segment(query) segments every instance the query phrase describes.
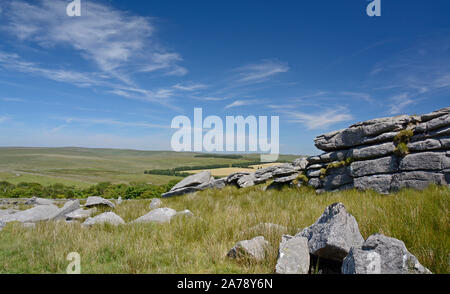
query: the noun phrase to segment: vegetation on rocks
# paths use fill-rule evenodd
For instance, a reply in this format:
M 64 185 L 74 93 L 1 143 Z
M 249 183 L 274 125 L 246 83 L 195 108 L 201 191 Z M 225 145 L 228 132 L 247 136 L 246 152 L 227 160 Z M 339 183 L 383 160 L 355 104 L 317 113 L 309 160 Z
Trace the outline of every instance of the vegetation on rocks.
M 353 161 L 353 159 L 349 157 L 348 157 L 344 160 L 340 161 L 331 163 L 326 166 L 326 168 L 322 168 L 320 171 L 321 176 L 320 174 L 321 179 L 322 179 L 328 174 L 331 169 L 341 168 L 342 167 L 349 166 Z
M 400 157 L 404 157 L 409 154 L 409 150 L 407 145 L 410 141 L 411 138 L 414 134 L 413 130 L 409 129 L 407 129 L 400 131 L 394 138 L 394 142 L 396 146 L 394 153 L 396 155 Z

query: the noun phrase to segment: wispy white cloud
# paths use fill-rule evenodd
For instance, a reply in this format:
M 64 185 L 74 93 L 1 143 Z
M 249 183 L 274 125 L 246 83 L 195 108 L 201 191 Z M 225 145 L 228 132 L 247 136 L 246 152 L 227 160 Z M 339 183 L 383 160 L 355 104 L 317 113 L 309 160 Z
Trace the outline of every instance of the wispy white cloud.
M 63 120 L 67 124 L 75 123 L 91 125 L 98 125 L 96 124 L 103 125 L 113 126 L 128 127 L 136 127 L 156 129 L 170 129 L 170 125 L 163 125 L 155 124 L 144 122 L 135 122 L 121 121 L 116 119 L 106 118 L 99 119 L 97 118 L 84 118 L 70 117 L 65 118 L 54 118 L 56 119 Z
M 237 100 L 232 103 L 225 106 L 225 109 L 227 109 L 235 107 L 245 106 L 257 104 L 263 102 L 260 100 Z
M 0 123 L 2 123 L 10 119 L 8 116 L 0 116 Z
M 286 114 L 291 122 L 301 123 L 306 125 L 308 129 L 312 130 L 321 129 L 325 129 L 335 124 L 352 120 L 353 116 L 343 107 L 338 107 L 334 109 L 327 109 L 319 113 L 308 113 L 297 111 L 279 111 L 282 113 Z
M 4 8 L 7 22 L 3 29 L 21 40 L 35 42 L 45 48 L 60 46 L 70 47 L 79 52 L 82 57 L 95 63 L 101 71 L 126 83 L 132 83 L 128 73 L 143 71 L 150 72 L 159 70 L 167 74 L 181 75 L 188 72 L 177 63 L 182 60 L 178 53 L 168 51 L 154 38 L 155 28 L 150 17 L 139 16 L 117 10 L 109 6 L 91 1 L 83 1 L 83 17 L 71 18 L 64 13 L 68 1 L 60 0 L 41 0 L 31 3 L 18 0 L 9 2 Z
M 367 93 L 359 92 L 355 92 L 346 91 L 338 93 L 343 96 L 351 97 L 352 98 L 364 100 L 368 102 L 374 102 L 374 99 L 373 99 L 371 94 Z
M 390 114 L 398 114 L 402 112 L 406 107 L 417 102 L 417 101 L 407 93 L 401 93 L 403 94 L 396 95 L 390 99 L 392 102 L 390 106 Z
M 251 64 L 240 67 L 235 70 L 239 73 L 239 82 L 260 82 L 265 80 L 268 78 L 278 74 L 288 72 L 290 68 L 287 63 L 282 62 L 274 60 L 265 60 L 261 62 L 256 64 Z
M 4 101 L 5 102 L 14 102 L 19 103 L 26 102 L 26 100 L 21 98 L 17 98 L 5 97 L 6 98 L 1 98 L 0 100 Z
M 173 86 L 173 88 L 182 91 L 187 91 L 189 92 L 198 90 L 207 88 L 209 86 L 202 84 L 177 84 Z

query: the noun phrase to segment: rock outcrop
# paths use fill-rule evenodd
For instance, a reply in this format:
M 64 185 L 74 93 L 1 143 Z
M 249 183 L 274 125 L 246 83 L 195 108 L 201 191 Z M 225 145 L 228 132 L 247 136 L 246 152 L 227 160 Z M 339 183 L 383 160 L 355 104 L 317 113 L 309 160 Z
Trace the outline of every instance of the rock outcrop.
M 353 188 L 364 190 L 371 189 L 384 194 L 397 191 L 403 188 L 425 189 L 429 184 L 450 185 L 450 106 L 426 115 L 400 116 L 370 120 L 353 125 L 346 129 L 318 136 L 315 140 L 316 147 L 324 151 L 321 155 L 308 158 L 306 173 L 309 179 L 309 184 L 319 191 L 335 191 Z
M 216 189 L 214 188 L 220 189 L 226 186 L 225 179 L 216 179 L 212 177 L 210 171 L 204 171 L 185 178 L 177 184 L 168 192 L 163 194 L 162 197 L 165 198 L 170 197 L 179 196 L 204 190 L 209 189 Z
M 103 206 L 107 206 L 113 209 L 115 208 L 115 204 L 110 201 L 98 196 L 91 196 L 90 198 L 89 196 L 86 202 L 85 207 L 90 207 Z

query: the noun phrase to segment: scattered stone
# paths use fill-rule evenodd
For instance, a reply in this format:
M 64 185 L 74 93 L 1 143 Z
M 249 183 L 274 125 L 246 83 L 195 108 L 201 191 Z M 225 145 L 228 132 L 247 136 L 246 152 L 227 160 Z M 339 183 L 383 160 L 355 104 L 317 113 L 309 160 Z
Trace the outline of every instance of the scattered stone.
M 25 223 L 44 221 L 47 221 L 53 218 L 61 210 L 57 206 L 53 205 L 39 205 L 30 209 L 7 215 L 0 218 L 0 221 L 8 223 L 9 222 L 16 222 L 14 221 Z
M 267 242 L 264 237 L 259 236 L 250 240 L 246 240 L 237 242 L 235 246 L 228 252 L 227 256 L 231 258 L 238 259 L 248 257 L 252 258 L 259 261 L 263 260 L 265 257 L 266 248 L 269 246 L 268 240 Z
M 140 217 L 133 222 L 138 223 L 152 223 L 150 222 L 163 223 L 170 222 L 171 220 L 177 213 L 174 209 L 168 208 L 158 208 L 156 209 L 151 211 L 145 215 Z
M 120 225 L 125 224 L 124 220 L 119 216 L 113 212 L 107 212 L 102 214 L 101 214 L 92 218 L 89 218 L 81 225 L 86 226 L 90 226 L 100 224 L 111 224 L 116 226 Z
M 80 208 L 68 214 L 66 214 L 66 220 L 70 221 L 77 220 L 82 220 L 92 216 L 96 211 L 98 209 L 94 208 L 89 210 L 85 210 L 81 208 Z
M 32 197 L 32 198 L 28 200 L 23 204 L 28 205 L 50 205 L 54 204 L 54 201 L 49 199 L 38 198 L 36 197 Z
M 117 199 L 117 203 L 116 201 L 117 205 L 118 205 L 122 204 L 123 200 L 122 201 L 122 197 L 120 197 Z
M 80 209 L 80 201 L 78 200 L 72 200 L 74 201 L 69 201 L 65 203 L 65 204 L 56 215 L 51 218 L 55 220 L 65 219 L 67 214 L 71 214 L 70 213 L 75 211 L 78 209 Z
M 353 248 L 350 251 L 347 257 L 343 260 L 342 269 L 342 274 L 432 274 L 429 270 L 421 265 L 415 256 L 408 251 L 404 243 L 400 240 L 379 234 L 374 234 L 367 239 L 362 246 Z
M 163 205 L 163 202 L 158 198 L 153 198 L 149 206 L 150 210 L 156 209 Z
M 102 206 L 107 206 L 114 209 L 115 207 L 115 205 L 110 201 L 98 196 L 90 196 L 92 197 L 88 197 L 85 207 Z
M 351 248 L 360 246 L 364 241 L 364 240 L 360 233 L 358 225 L 355 218 L 347 212 L 345 206 L 341 203 L 335 203 L 326 208 L 322 215 L 314 224 L 300 232 L 297 236 L 307 237 L 310 253 L 319 257 L 338 261 L 342 261 L 348 254 Z
M 308 239 L 301 237 L 295 237 L 287 235 L 284 235 L 280 244 L 277 264 L 276 265 L 276 270 L 275 270 L 277 274 L 308 274 L 310 265 L 310 257 L 308 243 Z

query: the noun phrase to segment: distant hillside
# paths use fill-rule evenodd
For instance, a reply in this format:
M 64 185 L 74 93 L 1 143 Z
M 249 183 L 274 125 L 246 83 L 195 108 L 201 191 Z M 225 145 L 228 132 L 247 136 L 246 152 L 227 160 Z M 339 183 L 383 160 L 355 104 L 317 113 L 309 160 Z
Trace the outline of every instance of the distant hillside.
M 154 169 L 170 169 L 185 166 L 202 166 L 206 165 L 240 163 L 259 160 L 259 154 L 247 154 L 239 156 L 206 156 L 200 153 L 161 151 L 145 151 L 131 150 L 78 148 L 74 147 L 66 148 L 24 148 L 20 147 L 8 148 L 0 148 L 0 181 L 8 181 L 13 183 L 26 182 L 38 182 L 44 184 L 61 183 L 82 186 L 87 186 L 91 184 L 105 181 L 126 183 L 135 181 L 144 182 L 150 182 L 156 184 L 164 184 L 177 177 L 157 175 L 146 175 L 143 171 Z M 292 161 L 299 156 L 291 155 L 281 155 L 279 159 Z

